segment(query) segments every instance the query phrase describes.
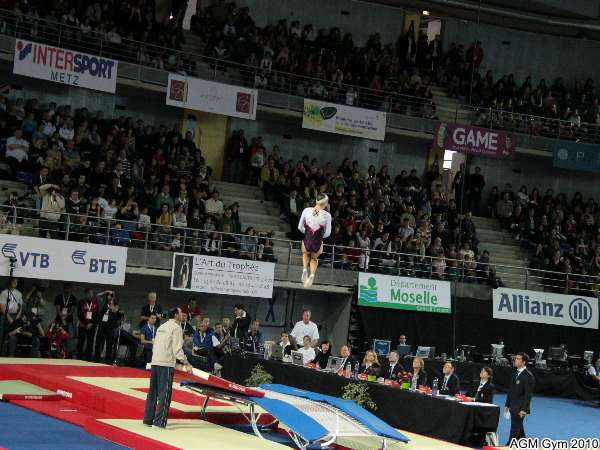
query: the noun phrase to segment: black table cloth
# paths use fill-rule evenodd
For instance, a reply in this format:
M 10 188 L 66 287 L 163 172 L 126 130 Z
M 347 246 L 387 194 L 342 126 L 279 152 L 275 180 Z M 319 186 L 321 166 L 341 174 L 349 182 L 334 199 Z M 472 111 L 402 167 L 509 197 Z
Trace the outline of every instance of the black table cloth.
M 469 405 L 399 389 L 376 383 L 368 383 L 371 397 L 378 407 L 374 414 L 396 428 L 459 444 L 469 444 L 474 432 L 496 431 L 498 425 L 500 410 L 496 407 Z M 349 383 L 356 382 L 330 373 L 324 373 L 298 366 L 272 361 L 258 359 L 250 356 L 232 355 L 226 358 L 222 372 L 223 377 L 234 382 L 243 384 L 256 364 L 260 363 L 273 377 L 276 383 L 338 397 L 342 396 L 342 388 Z

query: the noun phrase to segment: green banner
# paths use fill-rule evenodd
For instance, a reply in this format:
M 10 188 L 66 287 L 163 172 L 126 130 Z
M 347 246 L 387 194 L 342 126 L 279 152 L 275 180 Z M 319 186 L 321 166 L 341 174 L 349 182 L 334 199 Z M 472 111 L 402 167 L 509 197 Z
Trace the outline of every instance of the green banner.
M 451 313 L 451 304 L 450 283 L 446 281 L 432 280 L 383 275 L 359 272 L 358 305 L 362 306 L 387 308 L 416 311 L 439 313 Z
M 600 172 L 600 145 L 579 143 L 572 141 L 557 141 L 553 149 L 553 163 L 554 167 L 575 170 L 595 172 Z

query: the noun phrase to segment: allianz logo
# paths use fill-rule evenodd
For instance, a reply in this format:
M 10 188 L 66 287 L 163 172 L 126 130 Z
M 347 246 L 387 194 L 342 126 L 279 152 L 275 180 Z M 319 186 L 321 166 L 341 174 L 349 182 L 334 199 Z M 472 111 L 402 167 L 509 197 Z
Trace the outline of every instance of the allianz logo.
M 532 315 L 561 318 L 565 318 L 567 313 L 571 321 L 578 325 L 584 325 L 590 322 L 593 317 L 593 310 L 591 305 L 586 299 L 579 297 L 573 298 L 570 302 L 565 312 L 565 303 L 552 301 L 548 299 L 545 301 L 531 300 L 528 295 L 501 293 L 497 311 L 517 314 Z

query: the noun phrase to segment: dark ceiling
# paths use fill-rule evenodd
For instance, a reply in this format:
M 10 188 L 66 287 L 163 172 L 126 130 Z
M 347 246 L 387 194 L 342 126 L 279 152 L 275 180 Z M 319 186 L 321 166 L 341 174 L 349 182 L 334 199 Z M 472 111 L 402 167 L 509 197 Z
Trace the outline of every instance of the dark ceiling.
M 484 23 L 540 33 L 600 40 L 600 21 L 597 20 L 598 10 L 595 6 L 600 4 L 599 0 L 564 0 L 481 0 L 481 11 L 479 10 L 480 4 L 479 0 L 361 0 L 367 2 L 419 11 L 428 9 L 433 17 L 453 17 L 473 21 L 480 20 Z M 576 1 L 586 2 L 588 15 L 577 14 Z M 590 11 L 595 11 L 593 20 L 590 16 Z M 488 11 L 492 8 L 497 11 Z

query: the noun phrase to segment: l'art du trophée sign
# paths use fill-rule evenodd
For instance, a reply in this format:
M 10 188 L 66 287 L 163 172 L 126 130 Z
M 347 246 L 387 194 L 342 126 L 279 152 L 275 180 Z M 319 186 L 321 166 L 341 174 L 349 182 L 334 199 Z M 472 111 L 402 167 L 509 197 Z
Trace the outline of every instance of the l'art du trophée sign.
M 437 313 L 451 313 L 450 283 L 445 281 L 429 280 L 365 273 L 359 273 L 358 305 L 368 306 Z

